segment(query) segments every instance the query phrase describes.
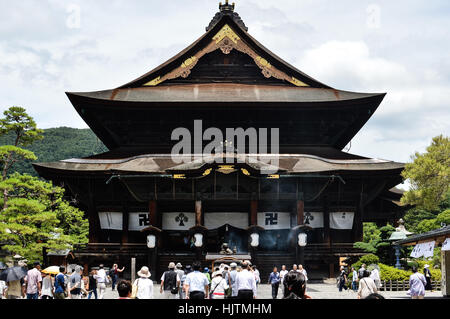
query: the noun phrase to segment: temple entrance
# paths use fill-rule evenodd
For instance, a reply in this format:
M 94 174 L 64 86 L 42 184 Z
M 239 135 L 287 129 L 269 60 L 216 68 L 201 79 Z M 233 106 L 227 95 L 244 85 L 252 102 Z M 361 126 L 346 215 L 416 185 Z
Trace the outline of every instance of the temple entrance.
M 227 243 L 229 248 L 236 254 L 242 254 L 248 252 L 248 235 L 246 230 L 235 227 L 228 224 L 226 224 L 221 227 L 208 231 L 206 246 L 206 251 L 212 253 L 220 253 L 221 249 L 223 243 Z

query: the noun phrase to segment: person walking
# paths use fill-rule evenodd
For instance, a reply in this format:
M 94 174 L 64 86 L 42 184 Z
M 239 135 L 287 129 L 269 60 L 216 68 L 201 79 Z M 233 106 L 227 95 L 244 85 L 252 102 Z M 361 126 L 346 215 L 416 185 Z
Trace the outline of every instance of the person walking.
M 116 284 L 118 281 L 119 277 L 119 273 L 122 273 L 125 269 L 125 267 L 121 267 L 123 268 L 121 269 L 118 268 L 118 264 L 113 264 L 113 265 L 110 271 L 109 270 L 109 275 L 111 279 L 112 285 L 112 291 L 115 290 Z
M 233 262 L 230 265 L 231 270 L 229 274 L 229 278 L 231 290 L 231 298 L 229 299 L 236 299 L 238 294 L 238 292 L 236 284 L 236 278 L 238 273 L 237 270 L 237 264 Z
M 340 274 L 338 278 L 338 284 L 339 292 L 342 292 L 343 289 L 346 290 L 349 288 L 346 286 L 347 280 L 347 275 L 344 267 L 342 265 L 340 268 Z
M 191 266 L 190 265 L 186 265 L 184 273 L 180 279 L 180 299 L 186 299 L 186 294 L 184 288 L 185 281 L 186 277 L 192 270 Z
M 360 269 L 358 271 L 358 278 L 363 278 L 364 274 L 366 270 L 366 264 L 362 264 Z
M 304 275 L 306 283 L 308 280 L 307 272 L 304 268 L 303 265 L 300 264 L 298 267 L 298 271 Z
M 164 299 L 177 299 L 178 291 L 180 284 L 181 279 L 180 279 L 178 275 L 175 271 L 175 263 L 171 262 L 168 267 L 168 271 L 164 272 L 161 278 L 161 280 L 160 293 L 163 294 Z
M 182 299 L 183 291 L 182 286 L 183 288 L 183 280 L 182 280 L 185 273 L 182 268 L 182 264 L 181 263 L 177 263 L 176 266 L 175 271 L 180 279 L 180 284 L 178 290 L 178 298 Z
M 374 281 L 377 287 L 380 288 L 381 286 L 381 280 L 379 272 L 377 268 L 375 268 L 371 271 L 370 276 Z
M 410 277 L 409 282 L 410 286 L 409 295 L 410 295 L 412 299 L 424 299 L 425 293 L 426 279 L 424 275 L 418 272 L 417 266 L 412 268 L 413 273 Z
M 186 299 L 203 299 L 207 298 L 209 290 L 209 282 L 207 278 L 204 274 L 200 272 L 201 266 L 200 261 L 195 261 L 192 266 L 194 271 L 188 274 L 185 279 L 184 288 L 186 296 Z
M 359 281 L 359 285 L 357 298 L 360 299 L 364 299 L 368 297 L 370 295 L 378 293 L 377 288 L 377 287 L 374 280 L 370 277 L 370 275 L 369 271 L 365 271 Z
M 249 261 L 244 261 L 242 264 L 242 271 L 237 274 L 236 279 L 236 284 L 238 292 L 237 299 L 256 299 L 257 295 L 257 290 L 255 277 L 251 270 Z
M 290 272 L 286 269 L 286 265 L 282 265 L 282 268 L 280 272 L 280 284 L 282 288 L 282 293 L 284 297 L 284 277 Z
M 65 267 L 60 266 L 62 267 L 59 267 L 59 272 L 55 278 L 55 282 L 54 285 L 55 291 L 54 293 L 55 299 L 65 299 L 66 297 L 66 291 L 65 274 L 64 276 L 65 271 Z
M 255 276 L 256 284 L 259 285 L 261 281 L 260 277 L 260 273 L 255 264 L 254 266 L 253 264 L 252 268 L 252 272 L 253 272 Z
M 54 281 L 52 275 L 48 274 L 43 278 L 42 282 L 41 299 L 53 299 L 54 297 L 53 293 L 54 289 Z
M 80 266 L 76 266 L 74 273 L 69 277 L 68 286 L 68 294 L 70 299 L 81 299 L 82 293 L 82 274 L 83 268 Z
M 106 285 L 108 282 L 108 280 L 106 272 L 104 269 L 104 265 L 102 264 L 100 264 L 99 269 L 94 277 L 97 281 L 97 285 L 99 292 L 99 299 L 104 299 L 104 294 L 106 290 Z
M 429 271 L 429 266 L 430 265 L 426 264 L 424 266 L 424 274 L 426 281 L 425 291 L 426 290 L 428 290 L 433 291 L 432 284 L 432 277 L 430 269 Z
M 25 280 L 27 299 L 38 299 L 41 294 L 41 288 L 42 278 L 40 270 L 41 270 L 41 267 L 39 262 L 35 262 L 34 264 L 34 268 L 28 271 Z
M 268 283 L 269 284 L 272 286 L 272 298 L 277 300 L 279 287 L 281 280 L 280 275 L 278 272 L 278 270 L 276 266 L 275 268 L 274 266 L 273 271 L 269 276 Z
M 297 264 L 293 264 L 292 271 L 294 271 L 298 272 L 298 268 Z
M 97 271 L 95 270 L 91 270 L 91 272 L 89 276 L 88 295 L 88 299 L 91 299 L 92 294 L 94 295 L 95 299 L 98 299 L 97 286 L 97 278 L 96 280 Z
M 0 299 L 5 299 L 6 295 L 7 287 L 6 282 L 2 280 L 0 280 Z
M 136 279 L 132 286 L 137 286 L 136 299 L 153 299 L 153 282 L 150 278 L 151 274 L 148 267 L 144 266 L 143 266 L 137 274 L 140 278 Z
M 211 284 L 211 289 L 210 298 L 213 299 L 225 299 L 225 294 L 226 288 L 227 290 L 229 286 L 223 275 L 222 271 L 219 269 L 213 273 L 213 278 Z
M 210 286 L 211 282 L 211 277 L 209 272 L 209 268 L 207 267 L 205 267 L 203 271 L 204 274 L 208 280 Z
M 358 290 L 358 273 L 354 267 L 351 268 L 352 272 L 352 290 L 355 292 L 359 291 Z

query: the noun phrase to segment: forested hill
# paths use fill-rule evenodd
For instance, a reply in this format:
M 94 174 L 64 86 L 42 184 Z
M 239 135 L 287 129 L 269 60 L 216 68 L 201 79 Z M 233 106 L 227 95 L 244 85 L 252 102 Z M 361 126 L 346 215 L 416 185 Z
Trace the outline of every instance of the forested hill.
M 84 157 L 108 151 L 104 145 L 95 135 L 90 129 L 79 129 L 64 127 L 57 128 L 45 129 L 43 134 L 45 138 L 25 148 L 34 152 L 38 159 L 36 162 L 49 162 L 67 159 Z M 27 173 L 31 175 L 38 176 L 33 168 L 30 161 L 15 164 L 10 172 L 18 171 L 20 173 Z M 0 136 L 0 145 L 12 145 L 14 141 L 13 135 Z

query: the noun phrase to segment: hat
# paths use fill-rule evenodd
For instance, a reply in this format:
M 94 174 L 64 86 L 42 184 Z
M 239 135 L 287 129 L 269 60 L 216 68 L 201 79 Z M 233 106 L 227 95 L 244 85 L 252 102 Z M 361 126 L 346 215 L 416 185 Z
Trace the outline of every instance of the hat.
M 34 266 L 40 266 L 40 262 L 39 261 L 35 261 L 37 262 L 34 262 Z
M 212 275 L 213 278 L 217 276 L 223 276 L 222 272 L 220 271 L 215 271 Z
M 170 269 L 174 269 L 175 267 L 175 263 L 171 262 L 170 261 L 168 268 Z
M 237 268 L 237 264 L 233 262 L 233 263 L 230 264 L 230 267 L 233 268 Z
M 186 265 L 185 269 L 188 270 L 190 270 L 192 268 L 191 265 Z
M 209 271 L 209 269 L 210 268 L 206 267 L 205 266 L 204 271 Z
M 143 266 L 140 271 L 137 272 L 138 276 L 145 278 L 147 278 L 151 277 L 151 274 L 148 267 L 144 266 Z
M 426 265 L 425 263 L 424 268 L 429 268 L 430 267 L 427 263 Z
M 182 264 L 181 263 L 177 263 L 176 266 L 176 268 L 181 269 L 182 268 Z
M 102 265 L 101 263 L 99 266 L 100 269 L 104 267 L 103 263 Z

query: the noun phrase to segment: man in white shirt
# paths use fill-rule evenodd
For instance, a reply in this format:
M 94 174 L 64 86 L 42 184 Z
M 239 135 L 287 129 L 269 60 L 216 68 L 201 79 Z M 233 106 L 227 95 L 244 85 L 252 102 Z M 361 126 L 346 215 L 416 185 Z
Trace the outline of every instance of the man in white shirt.
M 108 281 L 106 271 L 104 270 L 104 266 L 105 265 L 101 264 L 97 273 L 97 275 L 94 275 L 94 277 L 97 281 L 97 285 L 99 290 L 99 299 L 104 299 L 104 294 L 106 290 L 106 284 Z
M 282 288 L 283 296 L 284 298 L 284 278 L 286 274 L 288 274 L 289 271 L 286 270 L 286 266 L 284 265 L 282 265 L 282 270 L 280 272 L 280 279 L 281 279 L 280 283 Z
M 298 270 L 297 271 L 303 274 L 305 278 L 305 283 L 308 280 L 307 273 L 306 271 L 301 264 L 298 266 Z
M 242 265 L 242 271 L 237 274 L 236 279 L 236 284 L 238 292 L 237 299 L 256 299 L 257 295 L 256 282 L 254 274 L 252 272 L 248 261 L 244 261 Z
M 186 299 L 207 299 L 209 292 L 209 281 L 205 275 L 200 272 L 201 266 L 201 262 L 195 261 L 192 266 L 194 271 L 188 274 L 185 279 L 184 286 L 186 297 Z

